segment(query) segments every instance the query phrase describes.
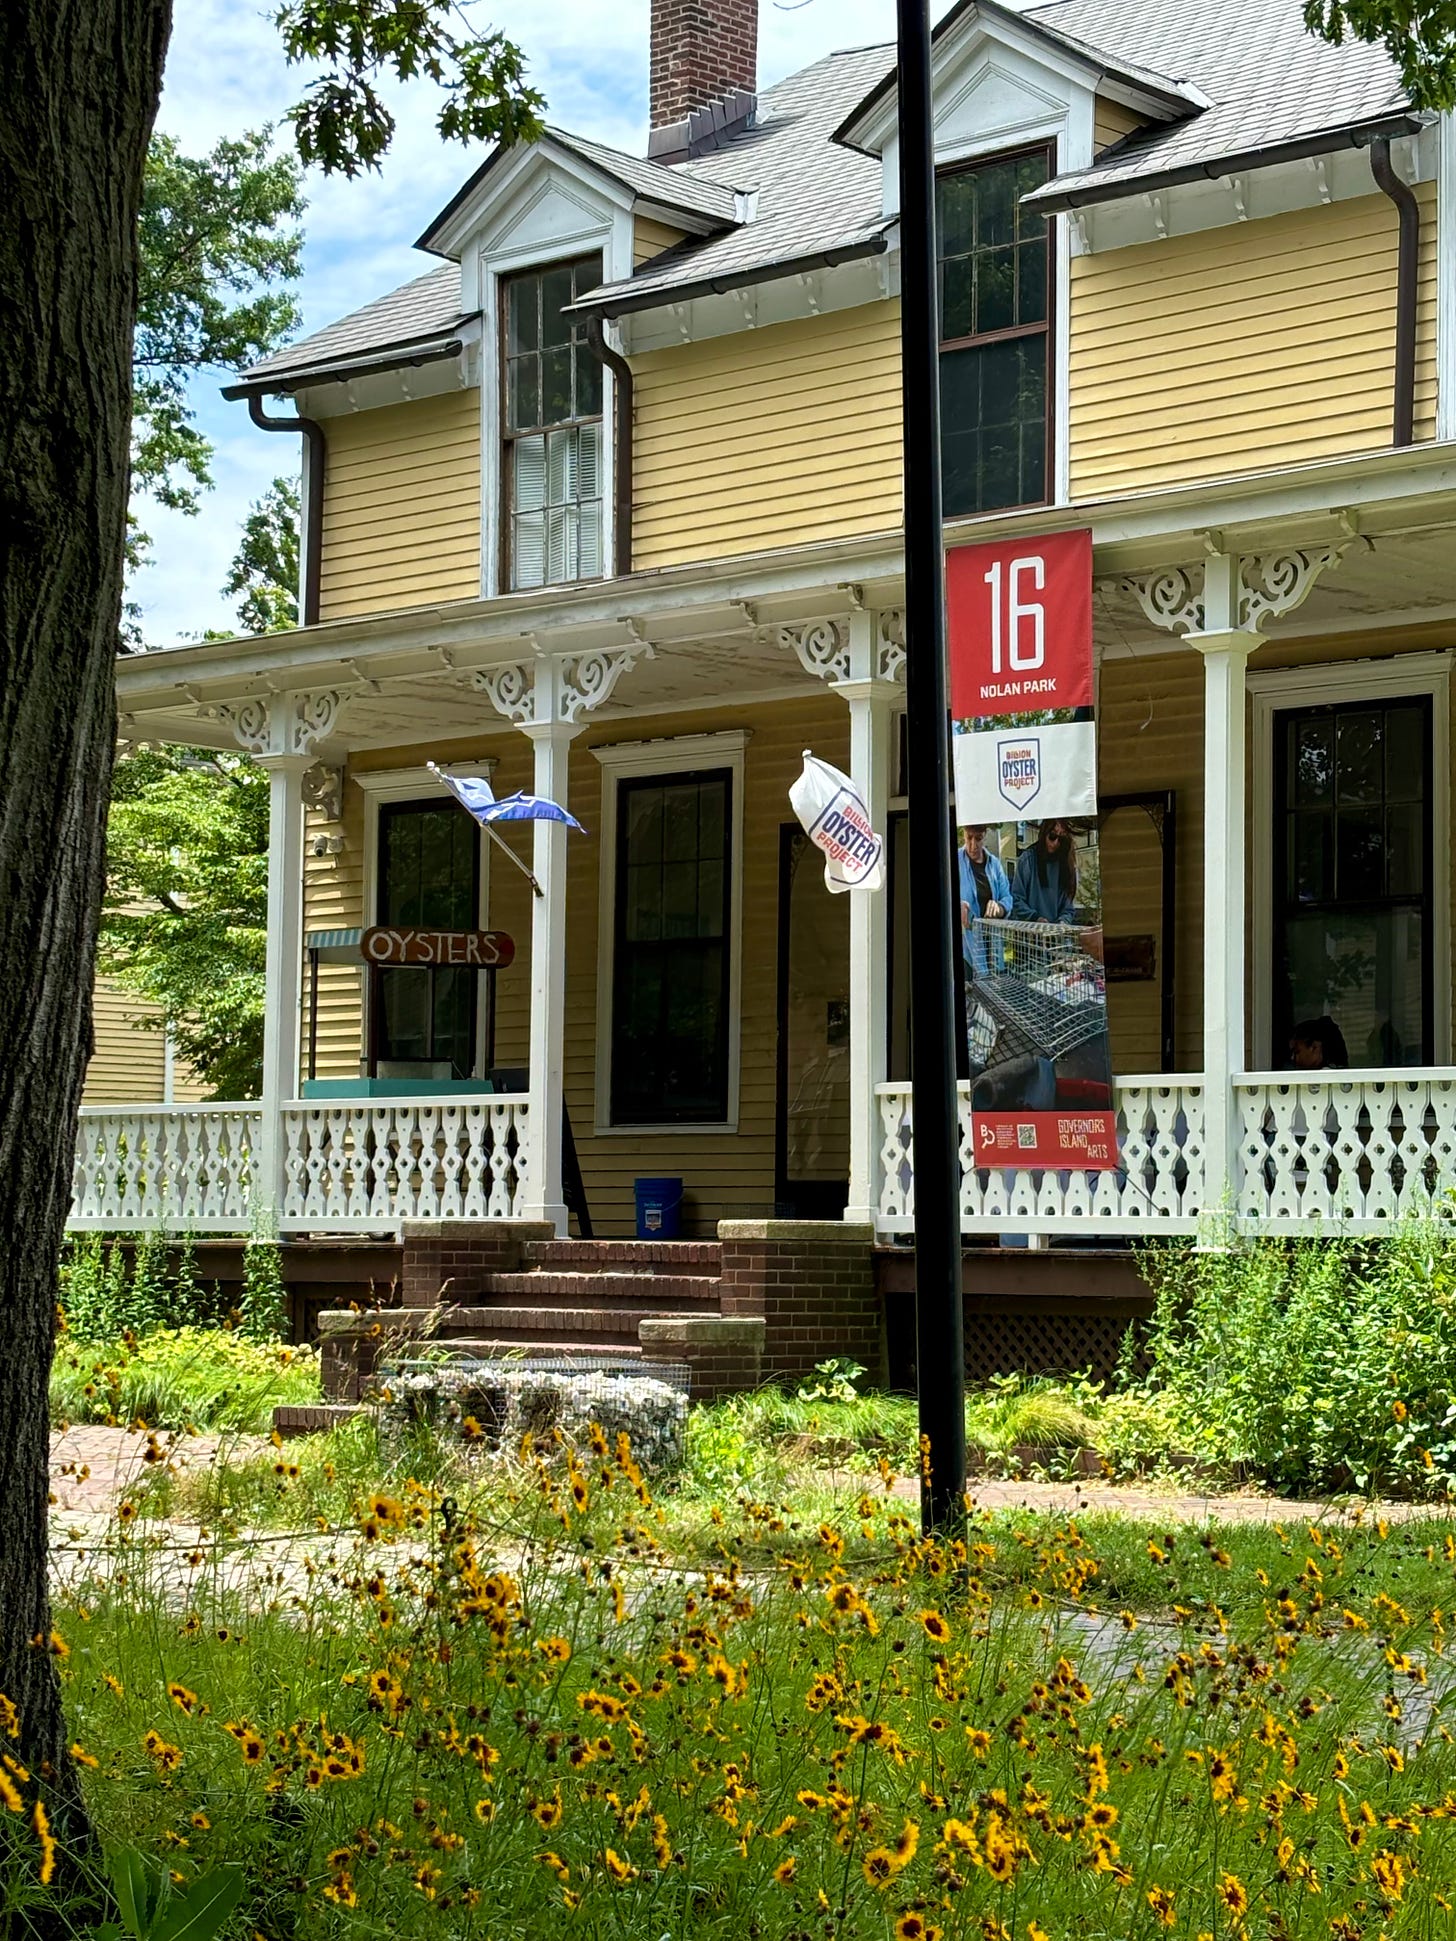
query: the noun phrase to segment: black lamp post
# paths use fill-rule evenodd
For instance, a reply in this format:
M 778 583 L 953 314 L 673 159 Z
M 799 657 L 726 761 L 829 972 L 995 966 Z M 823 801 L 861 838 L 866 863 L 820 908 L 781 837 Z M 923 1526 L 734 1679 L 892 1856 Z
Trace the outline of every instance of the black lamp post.
M 922 1449 L 922 1523 L 926 1530 L 947 1527 L 960 1515 L 965 1486 L 964 1363 L 955 1034 L 958 926 L 950 838 L 949 747 L 940 447 L 939 347 L 929 0 L 897 0 L 904 486 L 905 601 L 909 846 L 911 1051 L 915 1210 L 917 1375 Z

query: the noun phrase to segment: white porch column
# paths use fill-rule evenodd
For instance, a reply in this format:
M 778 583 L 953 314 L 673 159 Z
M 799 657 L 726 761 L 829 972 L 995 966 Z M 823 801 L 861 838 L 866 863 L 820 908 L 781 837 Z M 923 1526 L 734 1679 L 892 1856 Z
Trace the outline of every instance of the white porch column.
M 281 1116 L 282 1105 L 297 1096 L 302 983 L 303 775 L 312 763 L 311 755 L 266 754 L 257 758 L 270 777 L 270 803 L 263 1061 L 261 1094 L 262 1120 L 253 1187 L 255 1210 L 277 1217 L 283 1206 L 285 1146 Z
M 568 828 L 559 822 L 538 821 L 533 824 L 533 869 L 542 894 L 532 898 L 531 991 L 529 1054 L 528 1169 L 523 1218 L 552 1222 L 558 1235 L 565 1236 L 569 1227 L 563 1189 L 564 1022 L 566 950 L 566 884 Z M 545 719 L 521 724 L 534 746 L 534 793 L 567 808 L 570 745 L 580 731 L 576 726 L 555 718 L 547 667 L 537 674 L 537 700 Z
M 1238 1194 L 1238 1127 L 1231 1079 L 1244 1068 L 1246 989 L 1246 664 L 1259 642 L 1257 633 L 1238 624 L 1242 613 L 1239 557 L 1219 554 L 1210 558 L 1205 567 L 1203 625 L 1186 636 L 1204 659 L 1204 779 L 1203 932 L 1204 942 L 1203 1065 L 1205 1110 L 1203 1210 L 1207 1214 L 1233 1213 Z
M 879 893 L 850 893 L 849 1080 L 849 1177 L 845 1221 L 873 1224 L 879 1206 L 879 1154 L 882 1141 L 877 1087 L 885 1080 L 887 1065 L 887 966 L 889 923 L 889 881 Z M 835 686 L 848 705 L 850 717 L 850 773 L 865 801 L 874 830 L 883 837 L 887 836 L 892 750 L 892 709 L 900 691 L 895 682 L 876 672 L 879 615 L 855 613 L 850 624 L 850 676 Z

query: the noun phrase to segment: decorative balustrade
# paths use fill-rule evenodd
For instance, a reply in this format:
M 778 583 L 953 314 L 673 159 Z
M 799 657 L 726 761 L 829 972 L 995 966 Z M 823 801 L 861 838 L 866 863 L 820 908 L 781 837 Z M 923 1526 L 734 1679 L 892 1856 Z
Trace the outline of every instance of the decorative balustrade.
M 395 1228 L 404 1220 L 439 1219 L 489 1220 L 520 1216 L 528 1166 L 526 1097 L 498 1095 L 470 1100 L 408 1100 L 350 1099 L 295 1103 L 284 1108 L 284 1193 L 280 1224 L 281 1230 L 341 1232 Z
M 85 1108 L 80 1115 L 69 1226 L 74 1230 L 210 1232 L 238 1232 L 248 1230 L 253 1183 L 253 1157 L 261 1125 L 261 1108 L 255 1105 L 223 1104 L 182 1108 L 129 1109 Z
M 1239 1132 L 1239 1181 L 1234 1203 L 1242 1227 L 1272 1233 L 1308 1233 L 1320 1225 L 1375 1232 L 1405 1215 L 1426 1211 L 1456 1185 L 1456 1070 L 1395 1068 L 1330 1074 L 1307 1080 L 1290 1073 L 1242 1075 L 1234 1083 Z
M 1197 1229 L 1203 1189 L 1203 1089 L 1201 1077 L 1168 1075 L 1124 1078 L 1114 1085 L 1121 1162 L 1114 1171 L 988 1171 L 975 1168 L 968 1084 L 960 1087 L 961 1226 L 966 1233 L 1002 1231 L 1073 1234 L 1190 1233 Z M 878 1087 L 883 1133 L 878 1225 L 885 1232 L 909 1231 L 913 1223 L 913 1134 L 909 1085 L 893 1084 Z

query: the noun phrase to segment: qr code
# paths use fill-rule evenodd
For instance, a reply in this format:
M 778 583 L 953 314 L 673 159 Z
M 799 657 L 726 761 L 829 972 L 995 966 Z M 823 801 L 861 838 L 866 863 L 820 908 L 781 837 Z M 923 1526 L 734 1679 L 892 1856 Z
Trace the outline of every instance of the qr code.
M 1019 1124 L 1016 1129 L 1017 1137 L 1017 1144 L 1019 1149 L 1034 1149 L 1037 1143 L 1037 1134 L 1035 1126 L 1027 1124 Z

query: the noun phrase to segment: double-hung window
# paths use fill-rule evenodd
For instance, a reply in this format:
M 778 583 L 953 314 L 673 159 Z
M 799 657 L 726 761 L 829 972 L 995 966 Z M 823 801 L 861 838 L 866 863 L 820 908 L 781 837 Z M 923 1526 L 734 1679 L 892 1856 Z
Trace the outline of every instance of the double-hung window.
M 616 885 L 611 1062 L 611 1122 L 616 1125 L 723 1122 L 728 1118 L 731 972 L 730 959 L 733 781 L 731 769 L 622 778 L 617 798 Z
M 502 279 L 504 451 L 502 473 L 504 584 L 513 591 L 598 577 L 603 573 L 603 443 L 601 366 L 586 340 L 585 325 L 563 314 L 571 304 L 602 281 L 602 260 L 599 254 Z
M 1050 408 L 1049 397 L 1051 242 L 1047 218 L 1023 206 L 1022 198 L 1049 179 L 1051 150 L 1041 149 L 944 171 L 937 180 L 943 498 L 946 517 L 1043 502 L 1049 497 Z

